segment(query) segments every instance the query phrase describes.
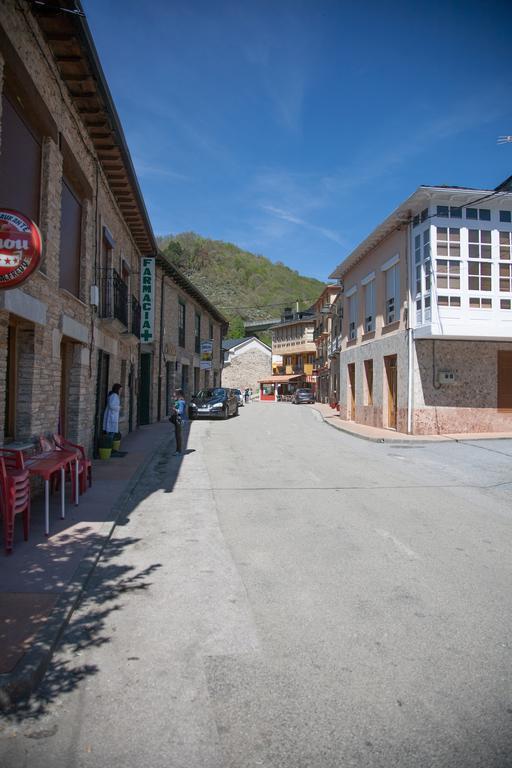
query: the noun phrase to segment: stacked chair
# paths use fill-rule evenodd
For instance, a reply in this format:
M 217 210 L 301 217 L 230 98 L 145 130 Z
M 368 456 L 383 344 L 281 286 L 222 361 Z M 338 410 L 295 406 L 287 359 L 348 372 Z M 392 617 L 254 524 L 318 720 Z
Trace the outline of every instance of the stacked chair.
M 22 514 L 24 539 L 28 541 L 30 522 L 30 484 L 28 470 L 24 468 L 23 454 L 19 451 L 0 448 L 0 509 L 3 520 L 4 544 L 6 553 L 11 554 L 13 547 L 15 519 L 17 514 Z

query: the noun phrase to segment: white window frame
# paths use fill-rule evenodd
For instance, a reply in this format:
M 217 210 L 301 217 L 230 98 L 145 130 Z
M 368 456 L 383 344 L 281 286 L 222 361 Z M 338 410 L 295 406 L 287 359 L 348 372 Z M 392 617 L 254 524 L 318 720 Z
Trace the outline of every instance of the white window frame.
M 385 325 L 389 325 L 400 320 L 400 278 L 399 257 L 394 260 L 391 260 L 384 265 L 381 270 L 385 271 L 385 298 L 384 315 Z
M 364 284 L 364 306 L 365 310 L 364 325 L 364 333 L 370 333 L 375 331 L 375 277 Z

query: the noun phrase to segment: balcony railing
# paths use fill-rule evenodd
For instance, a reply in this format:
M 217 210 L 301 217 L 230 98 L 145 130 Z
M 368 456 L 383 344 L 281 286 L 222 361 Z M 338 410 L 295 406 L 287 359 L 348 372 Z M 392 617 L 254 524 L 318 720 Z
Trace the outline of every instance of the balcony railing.
M 108 319 L 115 319 L 119 321 L 126 327 L 128 327 L 128 288 L 115 269 L 108 269 L 103 281 L 102 292 L 102 317 Z
M 341 334 L 334 337 L 328 341 L 328 345 L 327 350 L 328 356 L 331 357 L 337 353 L 341 350 Z
M 131 330 L 132 334 L 138 338 L 140 338 L 141 324 L 141 306 L 139 302 L 136 297 L 132 295 L 131 300 Z

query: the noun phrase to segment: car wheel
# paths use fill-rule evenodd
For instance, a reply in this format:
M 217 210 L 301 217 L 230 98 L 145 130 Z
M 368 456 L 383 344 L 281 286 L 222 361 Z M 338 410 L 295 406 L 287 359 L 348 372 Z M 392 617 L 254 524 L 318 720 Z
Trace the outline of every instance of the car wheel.
M 228 417 L 229 415 L 229 408 L 227 404 L 223 409 L 222 416 L 222 417 L 225 421 Z
M 234 417 L 239 416 L 239 409 L 238 404 L 234 413 Z

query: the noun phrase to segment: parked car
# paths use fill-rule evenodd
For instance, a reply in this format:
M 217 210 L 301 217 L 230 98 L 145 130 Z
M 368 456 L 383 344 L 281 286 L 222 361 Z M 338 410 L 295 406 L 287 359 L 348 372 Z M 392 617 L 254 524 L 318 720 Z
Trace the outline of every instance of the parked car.
M 304 388 L 300 388 L 295 391 L 292 397 L 292 403 L 296 404 L 305 403 L 314 403 L 315 399 L 313 391 L 310 389 Z
M 189 405 L 189 415 L 191 419 L 203 416 L 213 417 L 226 419 L 230 416 L 238 416 L 238 400 L 234 390 L 221 387 L 211 388 L 203 389 L 193 396 Z
M 243 408 L 244 404 L 244 396 L 240 389 L 235 388 L 233 391 L 236 395 L 238 400 L 238 406 Z

